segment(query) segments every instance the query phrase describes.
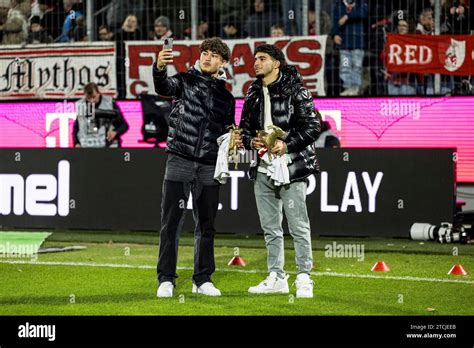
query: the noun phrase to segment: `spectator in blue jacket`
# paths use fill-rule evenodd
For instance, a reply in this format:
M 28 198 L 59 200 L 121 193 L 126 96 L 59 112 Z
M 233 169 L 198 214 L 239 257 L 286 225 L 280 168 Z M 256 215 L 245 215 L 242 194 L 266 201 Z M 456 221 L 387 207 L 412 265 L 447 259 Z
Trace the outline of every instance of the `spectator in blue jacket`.
M 73 41 L 74 35 L 74 30 L 76 26 L 76 19 L 83 16 L 82 12 L 78 10 L 71 0 L 63 0 L 64 8 L 64 12 L 67 13 L 66 17 L 64 21 L 61 34 L 56 41 L 61 42 L 69 42 Z
M 353 96 L 362 94 L 362 79 L 364 52 L 366 46 L 364 20 L 368 15 L 368 7 L 367 0 L 340 0 L 335 3 L 333 11 L 333 34 L 334 42 L 340 53 L 340 77 L 343 82 L 345 90 L 340 94 L 343 96 Z

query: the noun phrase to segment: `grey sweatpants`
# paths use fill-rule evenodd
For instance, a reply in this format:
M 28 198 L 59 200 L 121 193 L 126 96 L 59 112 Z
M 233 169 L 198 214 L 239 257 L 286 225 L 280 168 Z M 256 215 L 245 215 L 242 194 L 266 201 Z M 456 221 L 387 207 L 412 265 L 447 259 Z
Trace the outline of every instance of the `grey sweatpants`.
M 260 219 L 261 226 L 263 230 L 268 254 L 267 263 L 269 272 L 276 272 L 279 277 L 284 277 L 284 244 L 282 223 L 284 210 L 288 223 L 289 231 L 293 239 L 296 257 L 295 258 L 299 273 L 305 273 L 309 274 L 312 268 L 312 259 L 311 236 L 310 226 L 306 204 L 306 181 L 296 182 L 283 186 L 274 186 L 272 181 L 266 174 L 258 172 L 254 187 L 257 207 Z

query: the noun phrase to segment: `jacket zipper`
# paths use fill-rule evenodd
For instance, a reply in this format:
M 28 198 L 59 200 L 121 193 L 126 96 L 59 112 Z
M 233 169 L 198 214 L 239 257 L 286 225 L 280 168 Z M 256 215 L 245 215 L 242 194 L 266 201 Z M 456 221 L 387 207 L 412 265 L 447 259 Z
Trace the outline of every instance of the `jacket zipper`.
M 200 126 L 199 133 L 198 143 L 195 149 L 194 156 L 196 158 L 198 158 L 198 155 L 202 144 L 203 138 L 202 140 L 203 134 L 203 127 L 206 123 L 205 119 Z
M 207 119 L 204 119 L 201 125 L 200 124 L 199 134 L 198 143 L 195 149 L 194 153 L 194 157 L 197 158 L 198 158 L 199 153 L 203 140 L 203 130 L 205 125 L 207 125 Z M 211 95 L 211 93 L 210 92 L 207 96 L 207 105 L 210 105 Z M 212 86 L 210 86 L 210 90 L 212 90 Z M 208 116 L 211 117 L 211 115 Z
M 264 120 L 265 114 L 264 116 L 265 108 L 265 104 L 264 106 L 265 100 L 265 95 L 264 97 L 263 86 L 260 91 L 260 96 L 261 100 L 260 107 L 260 128 L 264 130 Z

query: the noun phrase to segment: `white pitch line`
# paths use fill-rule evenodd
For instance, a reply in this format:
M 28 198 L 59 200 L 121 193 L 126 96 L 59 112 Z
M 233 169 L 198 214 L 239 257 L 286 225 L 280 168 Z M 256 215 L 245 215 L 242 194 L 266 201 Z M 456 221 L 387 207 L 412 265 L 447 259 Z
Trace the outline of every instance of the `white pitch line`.
M 381 279 L 398 280 L 422 282 L 460 283 L 467 284 L 474 284 L 474 281 L 459 279 L 450 279 L 430 278 L 407 276 L 383 276 L 368 274 L 338 273 L 337 272 L 311 272 L 312 275 L 321 276 L 355 278 Z M 48 265 L 90 267 L 103 267 L 116 268 L 139 269 L 156 269 L 156 266 L 146 265 L 116 264 L 84 263 L 86 262 L 70 262 L 48 261 L 37 261 L 15 260 L 0 260 L 0 264 L 15 264 L 38 265 Z M 232 269 L 221 269 L 217 268 L 217 272 L 251 273 L 267 273 L 267 270 L 254 270 Z M 193 270 L 193 267 L 176 267 L 180 270 Z M 286 272 L 289 274 L 297 274 L 297 272 Z
M 310 272 L 317 276 L 327 276 L 357 278 L 364 278 L 383 279 L 400 280 L 415 281 L 422 282 L 420 281 L 433 282 L 458 283 L 474 284 L 474 281 L 466 280 L 447 279 L 433 278 L 428 278 L 408 276 L 379 276 L 370 274 L 364 275 L 366 274 L 352 274 L 348 273 L 326 272 Z

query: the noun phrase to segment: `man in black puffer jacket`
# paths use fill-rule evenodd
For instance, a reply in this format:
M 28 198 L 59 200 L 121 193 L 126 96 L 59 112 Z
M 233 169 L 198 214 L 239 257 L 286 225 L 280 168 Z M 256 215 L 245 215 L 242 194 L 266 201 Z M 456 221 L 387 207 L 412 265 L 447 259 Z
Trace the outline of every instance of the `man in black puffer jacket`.
M 303 85 L 302 79 L 295 67 L 286 65 L 282 51 L 274 45 L 263 45 L 256 48 L 254 68 L 258 79 L 250 86 L 245 101 L 240 126 L 243 130 L 242 143 L 245 148 L 260 150 L 264 145 L 256 136 L 257 131 L 264 130 L 268 132 L 271 125 L 280 127 L 287 134 L 277 141 L 273 149 L 266 149 L 276 156 L 288 156 L 291 163 L 288 164 L 290 183 L 283 186 L 276 185 L 267 173 L 267 166 L 259 158 L 257 170 L 250 173 L 255 180 L 254 185 L 257 207 L 267 247 L 269 276 L 258 285 L 249 288 L 249 293 L 289 293 L 288 278 L 283 269 L 284 265 L 283 230 L 281 224 L 284 210 L 294 242 L 298 275 L 296 279 L 296 297 L 313 297 L 313 283 L 309 277 L 312 266 L 311 234 L 306 204 L 306 177 L 320 171 L 315 151 L 315 143 L 320 133 L 321 117 L 315 109 L 311 95 Z
M 212 284 L 211 275 L 215 271 L 214 252 L 214 237 L 215 233 L 214 222 L 218 207 L 219 185 L 214 179 L 214 173 L 218 150 L 217 138 L 228 131 L 227 127 L 234 125 L 235 101 L 231 93 L 226 90 L 222 67 L 230 58 L 230 51 L 227 45 L 217 38 L 204 40 L 200 47 L 201 55 L 199 61 L 187 72 L 168 77 L 166 71 L 166 65 L 172 62 L 172 49 L 161 50 L 153 70 L 155 90 L 160 95 L 174 97 L 175 103 L 169 117 L 169 129 L 167 141 L 168 158 L 162 192 L 160 245 L 159 258 L 157 268 L 159 287 L 157 293 L 157 297 L 171 297 L 175 286 L 178 244 L 186 206 L 191 191 L 193 199 L 193 214 L 196 225 L 193 285 L 193 293 L 211 296 L 220 296 L 220 291 Z

